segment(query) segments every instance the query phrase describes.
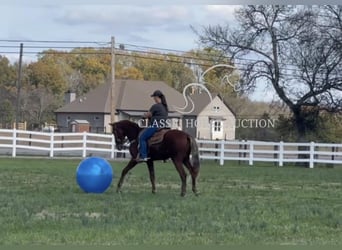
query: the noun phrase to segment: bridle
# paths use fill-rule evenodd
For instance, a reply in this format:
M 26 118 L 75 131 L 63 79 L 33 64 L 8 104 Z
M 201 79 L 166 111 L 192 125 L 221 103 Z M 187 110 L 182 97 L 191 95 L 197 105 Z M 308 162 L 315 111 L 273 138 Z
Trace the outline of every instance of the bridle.
M 123 139 L 119 138 L 118 137 L 116 131 L 116 127 L 117 126 L 113 125 L 113 132 L 115 140 L 115 145 L 118 147 L 123 149 L 128 147 L 132 144 L 138 141 L 135 139 L 134 139 L 130 141 L 127 137 L 126 135 Z

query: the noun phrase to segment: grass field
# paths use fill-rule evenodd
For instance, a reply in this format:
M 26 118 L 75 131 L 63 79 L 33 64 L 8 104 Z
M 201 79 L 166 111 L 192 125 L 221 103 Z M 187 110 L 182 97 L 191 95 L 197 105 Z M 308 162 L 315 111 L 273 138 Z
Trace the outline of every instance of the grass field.
M 75 181 L 75 170 L 80 160 L 19 159 L 0 158 L 0 245 L 21 245 L 32 244 L 55 245 L 188 245 L 208 245 L 212 244 L 229 245 L 249 245 L 253 244 L 284 245 L 342 245 L 342 167 L 309 169 L 290 167 L 258 166 L 254 167 L 240 166 L 228 163 L 221 167 L 212 162 L 203 163 L 199 180 L 199 189 L 201 194 L 198 198 L 192 194 L 189 182 L 187 195 L 184 199 L 179 196 L 180 190 L 180 180 L 173 166 L 168 163 L 157 163 L 156 173 L 157 181 L 157 194 L 152 195 L 147 169 L 144 165 L 137 166 L 126 180 L 121 194 L 115 193 L 115 187 L 124 162 L 112 162 L 116 176 L 110 189 L 100 195 L 82 193 Z

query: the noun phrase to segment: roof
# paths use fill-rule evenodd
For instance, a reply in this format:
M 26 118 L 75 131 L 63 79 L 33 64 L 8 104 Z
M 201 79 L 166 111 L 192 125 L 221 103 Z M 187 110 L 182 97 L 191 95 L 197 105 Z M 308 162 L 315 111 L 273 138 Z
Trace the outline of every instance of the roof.
M 159 90 L 163 92 L 166 98 L 170 112 L 175 111 L 174 106 L 185 105 L 182 94 L 172 87 L 161 81 L 150 81 L 128 80 L 119 80 L 117 86 L 121 89 L 117 92 L 121 94 L 117 100 L 117 104 L 116 108 L 119 110 L 148 110 L 154 102 L 150 95 L 156 90 Z
M 189 105 L 191 105 L 191 100 L 194 103 L 193 111 L 189 113 L 186 113 L 186 115 L 193 116 L 197 116 L 211 101 L 209 95 L 205 92 L 201 92 L 203 93 L 192 94 L 187 97 L 190 99 L 189 101 Z M 215 95 L 211 97 L 213 99 L 217 96 Z M 186 109 L 185 111 L 189 110 L 190 109 Z M 192 106 L 191 107 L 192 109 Z
M 125 80 L 115 80 L 115 89 L 116 109 L 118 110 L 145 111 L 149 109 L 152 104 L 154 104 L 153 99 L 149 96 L 157 89 L 161 90 L 164 94 L 167 100 L 171 112 L 175 111 L 174 106 L 184 106 L 185 104 L 182 94 L 164 82 L 160 81 Z M 110 101 L 111 97 L 111 86 L 109 82 L 108 84 L 103 84 L 81 97 L 76 98 L 76 100 L 64 106 L 55 112 L 59 113 L 110 113 L 111 109 Z
M 191 116 L 196 116 L 201 112 L 202 112 L 205 107 L 211 102 L 209 95 L 205 92 L 200 92 L 202 93 L 198 93 L 190 95 L 188 98 L 191 98 L 194 104 L 194 109 L 191 113 L 187 113 L 186 115 Z M 235 113 L 230 107 L 219 94 L 212 94 L 212 100 L 217 97 L 220 98 L 220 99 L 228 109 L 232 112 L 234 116 L 236 116 Z M 191 105 L 191 101 L 189 99 L 189 105 Z
M 231 107 L 226 101 L 220 94 L 217 95 L 225 105 L 236 118 L 236 113 L 235 112 Z
M 67 104 L 56 111 L 58 113 L 110 113 L 110 89 L 108 84 L 103 84 L 98 87 L 92 91 L 89 92 L 85 95 L 81 97 L 77 97 L 73 102 Z
M 127 110 L 123 111 L 123 113 L 124 113 L 131 117 L 141 117 L 139 118 L 143 117 L 143 116 L 146 111 L 125 111 Z M 169 112 L 168 115 L 169 118 L 178 118 L 182 116 L 178 113 L 174 112 Z

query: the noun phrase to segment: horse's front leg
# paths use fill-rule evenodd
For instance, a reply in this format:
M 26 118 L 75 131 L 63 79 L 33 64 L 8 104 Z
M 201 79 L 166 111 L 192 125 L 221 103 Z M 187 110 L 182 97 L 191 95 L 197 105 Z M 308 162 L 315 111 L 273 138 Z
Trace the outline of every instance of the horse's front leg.
M 137 163 L 134 159 L 131 159 L 127 165 L 122 171 L 120 179 L 117 186 L 117 192 L 120 192 L 124 179 L 127 173 L 138 164 Z
M 148 160 L 147 162 L 150 178 L 151 183 L 152 187 L 152 193 L 154 194 L 156 193 L 155 178 L 154 164 L 152 160 Z

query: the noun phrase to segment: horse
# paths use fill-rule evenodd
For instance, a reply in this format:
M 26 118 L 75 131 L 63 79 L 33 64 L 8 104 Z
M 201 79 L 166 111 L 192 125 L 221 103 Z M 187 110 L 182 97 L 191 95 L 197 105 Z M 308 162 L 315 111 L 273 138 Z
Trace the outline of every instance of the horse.
M 188 134 L 182 131 L 173 129 L 168 129 L 165 133 L 162 141 L 156 144 L 149 145 L 149 159 L 146 163 L 148 168 L 152 187 L 152 193 L 156 193 L 155 178 L 154 165 L 154 161 L 159 160 L 163 160 L 165 161 L 170 158 L 179 174 L 181 181 L 181 196 L 185 196 L 186 192 L 186 182 L 187 174 L 182 164 L 188 169 L 192 179 L 192 190 L 195 195 L 198 195 L 196 184 L 196 180 L 198 176 L 200 168 L 199 153 L 197 144 L 194 138 Z M 139 151 L 138 148 L 139 134 L 144 129 L 136 123 L 128 120 L 124 120 L 114 123 L 110 123 L 115 139 L 116 150 L 122 150 L 127 142 L 129 142 L 129 150 L 131 158 L 126 167 L 122 171 L 120 179 L 117 186 L 117 192 L 120 192 L 126 174 L 138 164 L 136 160 Z M 190 153 L 191 155 L 191 161 L 190 158 Z

